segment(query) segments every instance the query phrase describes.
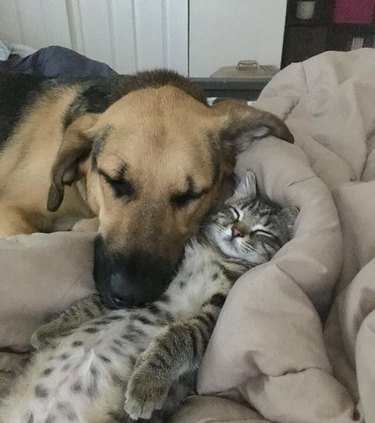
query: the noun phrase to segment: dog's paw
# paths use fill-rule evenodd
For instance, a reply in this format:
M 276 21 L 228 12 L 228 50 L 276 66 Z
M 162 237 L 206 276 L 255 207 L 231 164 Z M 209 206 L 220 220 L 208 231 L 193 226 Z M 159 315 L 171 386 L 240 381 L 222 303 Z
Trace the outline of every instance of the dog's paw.
M 154 411 L 162 408 L 166 399 L 170 386 L 168 382 L 159 377 L 153 372 L 146 369 L 136 369 L 133 374 L 128 384 L 125 396 L 125 411 L 133 420 L 144 419 L 150 419 Z

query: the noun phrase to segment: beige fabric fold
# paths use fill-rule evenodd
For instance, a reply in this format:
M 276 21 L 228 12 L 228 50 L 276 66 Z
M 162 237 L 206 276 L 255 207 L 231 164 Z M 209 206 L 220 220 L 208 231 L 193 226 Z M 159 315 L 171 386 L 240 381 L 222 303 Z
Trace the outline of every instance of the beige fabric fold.
M 60 232 L 51 234 L 20 235 L 0 240 L 0 349 L 4 347 L 15 346 L 25 347 L 28 343 L 32 332 L 44 322 L 50 315 L 59 313 L 77 299 L 94 291 L 92 272 L 93 242 L 94 234 Z

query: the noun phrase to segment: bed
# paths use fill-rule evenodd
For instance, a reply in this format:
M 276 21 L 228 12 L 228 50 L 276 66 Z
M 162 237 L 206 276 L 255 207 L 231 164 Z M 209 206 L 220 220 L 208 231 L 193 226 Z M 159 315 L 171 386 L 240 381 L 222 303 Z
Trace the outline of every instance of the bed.
M 373 362 L 375 347 L 375 260 L 375 238 L 373 229 L 375 218 L 375 49 L 362 49 L 347 53 L 327 52 L 301 63 L 292 64 L 277 74 L 262 92 L 254 106 L 273 112 L 285 120 L 296 138 L 295 146 L 270 138 L 254 142 L 239 158 L 235 172 L 239 178 L 250 168 L 255 172 L 261 193 L 278 203 L 296 205 L 300 210 L 293 239 L 279 251 L 272 261 L 249 271 L 236 282 L 222 310 L 199 372 L 197 386 L 199 395 L 191 398 L 174 419 L 174 423 L 243 422 L 325 423 L 375 422 L 375 366 Z M 15 371 L 23 364 L 23 352 L 33 330 L 51 315 L 62 310 L 77 299 L 93 291 L 92 270 L 92 242 L 94 234 L 63 233 L 24 235 L 0 240 L 0 267 L 2 271 L 0 289 L 0 346 L 15 345 L 20 353 L 0 352 L 0 369 L 5 373 Z

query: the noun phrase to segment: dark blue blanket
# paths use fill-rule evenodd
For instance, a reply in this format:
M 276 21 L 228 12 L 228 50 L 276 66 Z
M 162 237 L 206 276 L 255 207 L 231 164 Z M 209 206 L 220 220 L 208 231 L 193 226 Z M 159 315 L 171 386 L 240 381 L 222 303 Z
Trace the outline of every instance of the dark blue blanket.
M 32 54 L 26 57 L 18 59 L 11 59 L 4 61 L 0 61 L 0 72 L 16 72 L 41 76 L 44 76 L 61 79 L 66 79 L 80 77 L 100 76 L 109 77 L 118 74 L 111 68 L 105 64 L 88 58 L 69 49 L 57 46 L 50 46 L 52 47 L 43 48 Z

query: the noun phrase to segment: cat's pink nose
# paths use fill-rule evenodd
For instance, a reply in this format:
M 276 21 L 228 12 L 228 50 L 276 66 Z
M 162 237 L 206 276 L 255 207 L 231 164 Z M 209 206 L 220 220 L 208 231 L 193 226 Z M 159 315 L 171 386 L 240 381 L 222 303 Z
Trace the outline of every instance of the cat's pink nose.
M 241 237 L 245 236 L 244 235 L 238 228 L 234 227 L 232 227 L 232 238 Z
M 234 223 L 231 229 L 232 233 L 232 239 L 236 238 L 237 237 L 244 237 L 250 233 L 249 226 L 243 222 L 241 221 L 239 221 Z

